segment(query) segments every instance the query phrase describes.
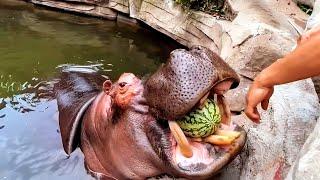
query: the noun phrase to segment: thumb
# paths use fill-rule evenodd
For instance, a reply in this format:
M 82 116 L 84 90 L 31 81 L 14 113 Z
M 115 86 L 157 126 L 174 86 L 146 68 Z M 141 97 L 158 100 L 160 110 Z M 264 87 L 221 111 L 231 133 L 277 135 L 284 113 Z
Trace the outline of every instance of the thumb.
M 247 116 L 249 118 L 253 121 L 257 123 L 259 123 L 260 117 L 260 115 L 256 107 L 251 106 L 247 106 L 245 110 L 245 113 Z
M 262 100 L 261 105 L 261 106 L 263 110 L 267 110 L 269 103 L 271 97 L 273 93 L 273 89 L 272 87 L 264 99 Z

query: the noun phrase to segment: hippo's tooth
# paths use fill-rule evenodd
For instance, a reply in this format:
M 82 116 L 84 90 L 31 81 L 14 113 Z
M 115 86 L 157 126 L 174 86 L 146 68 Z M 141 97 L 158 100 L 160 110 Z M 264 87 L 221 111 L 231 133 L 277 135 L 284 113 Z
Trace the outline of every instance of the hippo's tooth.
M 192 157 L 193 155 L 192 149 L 185 135 L 178 124 L 174 121 L 169 121 L 169 126 L 172 133 L 177 143 L 180 148 L 182 155 L 188 158 Z
M 219 130 L 215 131 L 215 135 L 228 136 L 228 137 L 237 138 L 241 135 L 241 133 L 237 131 L 232 130 L 228 130 L 218 129 Z
M 198 108 L 201 109 L 204 107 L 206 100 L 210 94 L 210 93 L 209 91 L 206 95 L 201 98 L 198 104 Z
M 210 143 L 214 145 L 228 145 L 232 144 L 232 142 L 237 138 L 233 137 L 220 135 L 211 135 L 207 137 L 204 140 L 205 142 Z
M 222 117 L 221 116 L 221 121 L 222 123 L 228 125 L 229 127 L 232 123 L 231 122 L 231 112 L 228 104 L 224 96 L 222 95 L 217 95 L 217 103 L 219 107 Z

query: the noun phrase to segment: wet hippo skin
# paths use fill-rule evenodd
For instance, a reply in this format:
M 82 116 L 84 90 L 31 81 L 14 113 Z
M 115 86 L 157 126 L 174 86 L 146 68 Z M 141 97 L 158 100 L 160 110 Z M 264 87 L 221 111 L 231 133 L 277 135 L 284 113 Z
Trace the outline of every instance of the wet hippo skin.
M 168 121 L 173 121 L 191 111 L 202 99 L 210 96 L 216 92 L 223 92 L 238 86 L 239 79 L 236 73 L 217 55 L 202 47 L 193 47 L 189 51 L 181 49 L 171 52 L 168 62 L 162 66 L 152 75 L 143 81 L 131 73 L 123 73 L 116 82 L 112 82 L 107 78 L 95 73 L 72 72 L 66 69 L 62 72 L 60 81 L 54 86 L 59 110 L 59 122 L 63 146 L 67 154 L 71 154 L 79 146 L 84 153 L 86 166 L 89 172 L 94 176 L 101 179 L 144 179 L 164 174 L 168 174 L 177 177 L 204 179 L 212 177 L 238 154 L 245 144 L 246 134 L 243 129 L 232 123 L 235 130 L 241 132 L 240 136 L 232 145 L 225 147 L 219 147 L 203 142 L 190 142 L 195 154 L 190 158 L 181 157 L 177 148 L 177 144 L 168 127 Z

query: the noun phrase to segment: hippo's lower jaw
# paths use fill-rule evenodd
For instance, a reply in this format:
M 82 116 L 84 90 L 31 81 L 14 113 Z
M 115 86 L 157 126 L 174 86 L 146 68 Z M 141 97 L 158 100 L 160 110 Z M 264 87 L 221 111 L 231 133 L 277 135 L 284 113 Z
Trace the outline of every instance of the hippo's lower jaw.
M 177 142 L 169 128 L 168 121 L 164 120 L 157 120 L 150 123 L 148 127 L 147 135 L 151 145 L 158 156 L 166 163 L 170 163 L 167 172 L 172 172 L 173 175 L 180 176 L 188 178 L 201 178 L 201 179 L 210 177 L 217 173 L 217 172 L 231 161 L 241 150 L 245 144 L 246 134 L 244 130 L 235 124 L 230 124 L 231 128 L 241 133 L 240 137 L 230 146 L 220 147 L 208 143 L 195 141 L 191 138 L 187 138 L 193 153 L 192 157 L 188 158 L 183 155 L 179 146 Z M 222 112 L 225 112 L 228 107 L 224 105 L 221 105 L 218 107 L 223 108 Z M 198 106 L 201 102 L 199 101 Z M 204 97 L 207 98 L 208 96 Z

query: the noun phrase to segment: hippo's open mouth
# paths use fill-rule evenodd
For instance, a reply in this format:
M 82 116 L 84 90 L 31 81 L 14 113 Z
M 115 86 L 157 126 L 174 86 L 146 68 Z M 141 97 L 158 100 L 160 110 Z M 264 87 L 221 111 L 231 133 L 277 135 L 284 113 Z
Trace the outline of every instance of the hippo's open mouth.
M 245 141 L 245 132 L 238 126 L 233 124 L 226 127 L 232 130 L 241 131 L 240 137 L 231 145 L 227 146 L 216 146 L 209 143 L 196 141 L 196 139 L 187 137 L 187 140 L 191 149 L 194 154 L 190 157 L 186 157 L 181 151 L 180 140 L 174 137 L 174 132 L 171 131 L 169 127 L 169 121 L 165 120 L 157 120 L 157 122 L 151 125 L 152 129 L 152 133 L 148 135 L 151 144 L 154 150 L 161 159 L 165 162 L 169 162 L 169 164 L 171 171 L 174 175 L 181 176 L 189 178 L 204 178 L 212 176 L 234 158 L 242 148 Z M 226 115 L 226 108 L 230 108 L 225 104 L 221 104 L 221 102 L 217 101 L 222 113 L 222 120 Z M 208 95 L 206 95 L 199 100 L 199 102 L 189 112 L 202 104 L 204 99 L 208 98 Z
M 236 72 L 217 54 L 204 47 L 194 46 L 189 51 L 184 49 L 178 49 L 171 52 L 167 63 L 163 65 L 152 75 L 146 80 L 145 84 L 144 95 L 149 106 L 149 112 L 158 119 L 148 127 L 151 129 L 147 135 L 152 146 L 157 155 L 165 162 L 169 162 L 170 168 L 166 172 L 170 171 L 174 175 L 190 178 L 206 178 L 212 176 L 235 157 L 244 145 L 245 139 L 245 133 L 242 129 L 231 123 L 231 115 L 229 107 L 224 99 L 223 94 L 230 89 L 234 89 L 239 85 L 240 79 Z M 222 124 L 226 124 L 229 130 L 240 131 L 240 136 L 230 145 L 222 147 L 215 146 L 206 142 L 206 138 L 201 138 L 200 141 L 186 137 L 179 126 L 176 122 L 187 115 L 205 102 L 209 96 L 211 100 L 214 95 L 217 95 L 216 101 L 219 107 Z

